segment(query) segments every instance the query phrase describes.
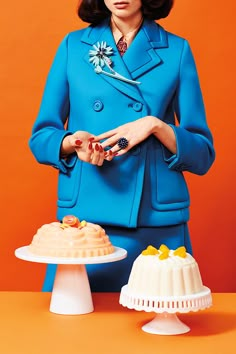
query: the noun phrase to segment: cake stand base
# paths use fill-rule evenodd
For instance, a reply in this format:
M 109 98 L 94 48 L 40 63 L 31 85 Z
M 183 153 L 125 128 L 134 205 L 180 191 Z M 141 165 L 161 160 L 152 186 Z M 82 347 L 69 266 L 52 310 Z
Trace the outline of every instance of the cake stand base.
M 190 328 L 180 321 L 176 314 L 177 313 L 184 313 L 206 309 L 212 305 L 212 298 L 210 289 L 204 286 L 201 292 L 190 295 L 174 296 L 163 296 L 155 297 L 136 294 L 129 290 L 128 285 L 122 286 L 119 303 L 129 309 L 133 309 L 138 311 L 155 312 L 156 316 L 153 320 L 143 326 L 142 330 L 146 332 L 154 334 L 169 335 L 182 334 L 190 331 Z
M 78 315 L 92 312 L 94 309 L 89 281 L 85 264 L 96 264 L 114 262 L 124 259 L 127 255 L 127 250 L 118 247 L 114 247 L 114 252 L 105 256 L 74 258 L 65 258 L 37 256 L 29 252 L 29 246 L 24 246 L 15 250 L 16 257 L 23 260 L 32 262 L 52 264 L 58 264 L 51 297 L 50 311 L 57 314 L 66 315 Z
M 79 314 L 83 314 L 93 312 L 94 308 L 91 293 L 90 287 L 86 270 L 85 265 L 81 264 L 77 265 L 67 265 L 59 264 L 57 268 L 51 299 L 50 306 L 50 311 L 54 313 L 68 315 Z
M 148 333 L 154 334 L 165 335 L 176 335 L 186 333 L 190 331 L 190 328 L 182 322 L 179 319 L 175 313 L 161 313 L 156 315 L 154 319 L 143 326 L 142 325 L 142 330 Z

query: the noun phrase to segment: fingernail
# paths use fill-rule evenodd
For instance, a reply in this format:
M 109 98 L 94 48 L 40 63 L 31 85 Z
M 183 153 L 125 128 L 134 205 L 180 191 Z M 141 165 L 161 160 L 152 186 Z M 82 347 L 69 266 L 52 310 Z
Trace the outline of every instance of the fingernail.
M 113 154 L 113 153 L 110 149 L 109 151 L 109 155 L 112 156 Z
M 94 140 L 96 138 L 92 137 L 88 139 L 90 142 Z
M 88 146 L 89 149 L 92 150 L 92 143 L 90 142 Z
M 80 139 L 76 139 L 78 140 L 75 140 L 75 144 L 79 146 L 83 143 L 82 142 Z
M 99 148 L 100 152 L 103 152 L 103 148 L 100 144 Z
M 115 156 L 116 156 L 120 153 L 116 152 L 112 155 Z
M 99 145 L 97 143 L 95 146 L 95 150 L 98 151 L 99 151 Z

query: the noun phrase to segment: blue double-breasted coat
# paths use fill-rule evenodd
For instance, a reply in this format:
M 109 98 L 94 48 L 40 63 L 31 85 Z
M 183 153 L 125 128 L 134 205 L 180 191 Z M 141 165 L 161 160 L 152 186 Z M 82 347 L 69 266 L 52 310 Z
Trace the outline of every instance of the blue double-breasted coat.
M 184 170 L 200 175 L 207 172 L 214 160 L 214 151 L 211 134 L 206 121 L 204 106 L 196 67 L 188 42 L 184 39 L 167 32 L 159 25 L 152 21 L 145 20 L 140 30 L 123 57 L 118 54 L 108 20 L 97 26 L 91 26 L 68 34 L 60 44 L 48 76 L 42 102 L 30 141 L 30 147 L 38 162 L 53 166 L 59 170 L 58 199 L 58 220 L 67 214 L 74 214 L 83 219 L 99 223 L 126 227 L 147 226 L 159 226 L 177 224 L 188 221 L 189 195 L 183 174 Z M 128 122 L 136 120 L 147 115 L 156 116 L 173 127 L 177 142 L 177 154 L 173 155 L 155 138 L 151 136 L 126 154 L 116 158 L 100 167 L 80 161 L 74 153 L 66 160 L 60 159 L 60 144 L 67 133 L 84 130 L 96 135 Z M 115 71 L 128 78 L 140 81 L 141 85 L 133 85 L 105 75 L 95 73 L 93 64 L 89 60 L 89 52 L 94 44 L 103 41 L 113 48 L 112 66 Z

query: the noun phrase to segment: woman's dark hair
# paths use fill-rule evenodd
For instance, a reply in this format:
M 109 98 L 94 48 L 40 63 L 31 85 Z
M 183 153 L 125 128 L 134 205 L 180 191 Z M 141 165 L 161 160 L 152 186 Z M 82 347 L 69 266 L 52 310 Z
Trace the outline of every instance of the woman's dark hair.
M 78 16 L 85 22 L 90 23 L 94 25 L 98 24 L 105 19 L 110 16 L 110 12 L 106 6 L 103 0 L 81 0 L 78 7 Z M 143 16 L 148 19 L 156 20 L 167 17 L 170 11 L 173 6 L 174 0 L 142 0 L 142 8 Z

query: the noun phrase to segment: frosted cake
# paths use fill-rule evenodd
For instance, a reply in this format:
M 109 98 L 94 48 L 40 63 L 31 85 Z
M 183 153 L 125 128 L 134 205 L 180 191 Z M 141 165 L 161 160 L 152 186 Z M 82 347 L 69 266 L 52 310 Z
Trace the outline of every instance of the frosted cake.
M 114 252 L 114 248 L 110 241 L 108 236 L 103 228 L 99 225 L 84 221 L 80 222 L 78 218 L 72 215 L 68 215 L 63 218 L 63 222 L 54 222 L 42 225 L 34 236 L 30 245 L 29 246 L 29 251 L 36 255 L 50 257 L 94 257 L 107 255 Z

